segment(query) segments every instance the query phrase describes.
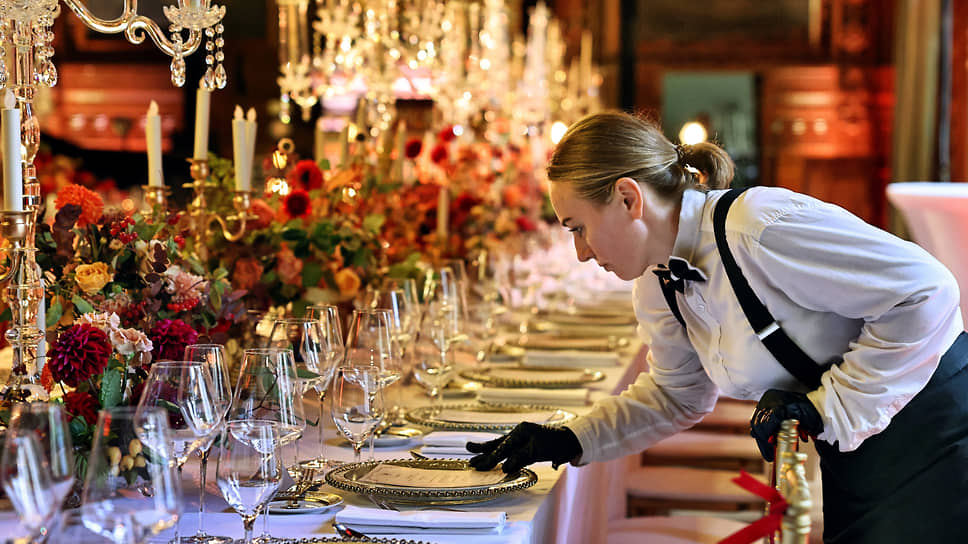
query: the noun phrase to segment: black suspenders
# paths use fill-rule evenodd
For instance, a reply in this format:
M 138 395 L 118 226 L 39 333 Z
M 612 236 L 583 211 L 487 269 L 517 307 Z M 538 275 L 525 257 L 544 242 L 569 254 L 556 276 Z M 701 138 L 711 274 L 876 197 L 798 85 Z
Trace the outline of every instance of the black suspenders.
M 735 260 L 727 244 L 725 226 L 727 214 L 732 203 L 746 189 L 732 189 L 723 195 L 718 201 L 714 210 L 713 221 L 715 239 L 728 279 L 744 313 L 753 330 L 767 349 L 785 369 L 802 383 L 814 390 L 820 386 L 820 377 L 828 366 L 820 366 L 808 355 L 786 334 L 766 307 L 756 296 Z M 674 288 L 660 278 L 660 285 L 666 301 L 677 320 L 685 327 L 685 323 L 679 310 Z

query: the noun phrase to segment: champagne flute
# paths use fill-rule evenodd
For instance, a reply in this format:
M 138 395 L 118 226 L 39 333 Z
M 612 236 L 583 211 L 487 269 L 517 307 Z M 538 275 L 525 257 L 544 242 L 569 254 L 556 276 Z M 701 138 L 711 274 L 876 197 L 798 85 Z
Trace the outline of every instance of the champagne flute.
M 193 452 L 209 442 L 223 420 L 224 410 L 215 390 L 214 381 L 206 363 L 194 361 L 161 361 L 153 364 L 146 380 L 144 389 L 138 404 L 138 411 L 154 407 L 164 408 L 168 416 L 170 447 L 175 459 L 179 477 L 184 464 Z M 178 544 L 180 540 L 177 523 L 173 543 Z
M 231 403 L 232 392 L 228 372 L 226 355 L 224 346 L 220 344 L 194 344 L 186 346 L 184 357 L 185 361 L 195 361 L 205 363 L 211 375 L 216 396 L 216 402 L 222 414 L 223 420 Z M 209 434 L 206 440 L 198 449 L 200 459 L 199 502 L 198 527 L 195 536 L 181 538 L 181 542 L 195 544 L 227 544 L 233 540 L 230 536 L 208 535 L 204 529 L 205 503 L 205 493 L 207 477 L 207 465 L 214 441 L 219 434 L 218 429 Z M 224 425 L 224 421 L 219 425 L 220 429 Z
M 360 462 L 361 449 L 366 440 L 379 424 L 383 416 L 383 394 L 378 384 L 380 379 L 378 367 L 370 366 L 356 366 L 354 367 L 342 367 L 337 370 L 332 387 L 332 416 L 337 428 L 351 444 L 354 450 L 354 462 Z
M 58 497 L 58 491 L 51 475 L 51 468 L 43 449 L 36 436 L 31 433 L 22 433 L 6 437 L 0 468 L 0 479 L 3 489 L 17 513 L 22 525 L 29 531 L 31 542 L 43 542 L 49 532 L 51 524 L 59 511 L 63 496 Z
M 321 420 L 319 427 L 318 440 L 318 457 L 302 465 L 308 468 L 326 469 L 332 462 L 324 456 L 325 440 L 323 417 L 325 410 L 325 400 L 337 366 L 342 363 L 345 353 L 345 342 L 338 308 L 331 304 L 312 305 L 307 309 L 306 317 L 318 321 L 328 349 L 324 352 L 325 360 L 321 362 L 322 379 L 313 386 L 319 396 L 319 412 Z
M 144 542 L 150 536 L 176 525 L 182 507 L 180 483 L 174 471 L 175 459 L 171 446 L 173 440 L 168 427 L 168 414 L 160 407 L 145 406 L 141 407 L 117 407 L 99 412 L 82 495 L 81 515 L 84 526 L 90 530 L 112 540 L 116 544 L 135 544 Z M 131 467 L 121 473 L 128 465 L 120 451 L 131 452 Z
M 61 404 L 40 402 L 26 404 L 20 403 L 12 405 L 7 433 L 7 438 L 30 434 L 35 437 L 49 465 L 50 474 L 55 490 L 55 502 L 60 506 L 73 487 L 75 481 L 73 447 L 67 417 Z
M 222 452 L 218 460 L 216 477 L 218 485 L 226 502 L 239 513 L 242 518 L 245 535 L 243 540 L 244 544 L 251 544 L 254 523 L 260 510 L 266 508 L 269 501 L 279 487 L 282 479 L 282 462 L 274 451 L 277 429 L 274 422 L 261 420 L 252 421 L 234 421 L 227 424 L 221 435 Z

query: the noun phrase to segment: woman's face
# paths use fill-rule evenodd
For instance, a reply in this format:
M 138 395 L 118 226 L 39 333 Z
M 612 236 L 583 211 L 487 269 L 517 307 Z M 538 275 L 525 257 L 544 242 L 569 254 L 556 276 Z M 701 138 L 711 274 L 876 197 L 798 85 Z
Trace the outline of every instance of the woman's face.
M 648 266 L 666 262 L 671 253 L 675 238 L 678 216 L 678 208 L 662 202 L 650 191 L 629 178 L 623 178 L 617 182 L 611 200 L 603 205 L 596 205 L 576 195 L 570 182 L 552 182 L 549 195 L 556 214 L 563 227 L 572 232 L 578 259 L 583 262 L 593 259 L 602 267 L 624 280 L 632 280 L 643 274 Z M 671 215 L 674 211 L 674 223 L 670 225 Z

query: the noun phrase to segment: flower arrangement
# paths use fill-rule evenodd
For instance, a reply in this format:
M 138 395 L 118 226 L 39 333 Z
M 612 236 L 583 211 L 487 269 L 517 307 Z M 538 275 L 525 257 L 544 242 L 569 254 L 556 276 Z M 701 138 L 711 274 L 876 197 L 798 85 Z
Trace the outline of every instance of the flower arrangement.
M 57 192 L 53 224 L 39 224 L 36 237 L 37 261 L 45 273 L 46 321 L 49 347 L 40 380 L 45 389 L 64 404 L 76 450 L 81 454 L 90 448 L 97 410 L 115 406 L 135 404 L 152 360 L 181 359 L 185 346 L 241 317 L 241 292 L 231 290 L 224 267 L 207 270 L 184 247 L 185 243 L 176 218 L 167 222 L 138 214 L 128 215 L 116 210 L 106 210 L 98 194 L 80 185 L 68 185 Z M 76 474 L 81 478 L 86 470 L 86 455 L 78 454 Z

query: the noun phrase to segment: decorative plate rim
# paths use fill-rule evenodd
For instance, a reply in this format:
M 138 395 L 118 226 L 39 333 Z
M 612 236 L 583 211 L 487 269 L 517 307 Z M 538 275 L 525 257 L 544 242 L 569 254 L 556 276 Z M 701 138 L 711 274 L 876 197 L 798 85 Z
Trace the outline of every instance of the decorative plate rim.
M 534 370 L 570 372 L 582 371 L 582 377 L 578 378 L 554 380 L 542 380 L 538 381 L 514 378 L 507 378 L 488 376 L 487 373 L 491 368 L 476 369 L 472 368 L 461 370 L 459 374 L 462 378 L 480 382 L 484 384 L 498 387 L 517 388 L 539 387 L 544 388 L 563 388 L 581 385 L 604 380 L 605 376 L 604 372 L 587 368 L 559 369 L 528 367 L 510 367 L 516 370 Z
M 517 422 L 501 423 L 451 422 L 436 420 L 423 414 L 432 410 L 442 410 L 446 409 L 480 411 L 475 409 L 483 408 L 496 409 L 510 413 L 519 413 L 550 410 L 562 413 L 562 418 L 553 422 L 544 423 L 545 426 L 558 427 L 578 417 L 575 413 L 558 407 L 547 405 L 529 405 L 502 403 L 494 403 L 475 402 L 471 403 L 462 403 L 444 404 L 438 407 L 422 406 L 409 410 L 406 417 L 412 423 L 438 430 L 471 431 L 492 431 L 505 432 L 515 428 Z
M 390 486 L 347 480 L 344 474 L 362 468 L 371 468 L 381 464 L 390 464 L 402 466 L 423 466 L 431 468 L 469 468 L 468 461 L 463 459 L 393 459 L 344 464 L 327 472 L 324 478 L 327 484 L 338 489 L 362 495 L 371 495 L 390 499 L 396 502 L 427 504 L 438 502 L 454 504 L 461 503 L 483 502 L 504 494 L 525 489 L 537 484 L 537 474 L 529 469 L 523 467 L 515 478 L 489 485 L 458 488 L 439 488 L 427 489 Z

